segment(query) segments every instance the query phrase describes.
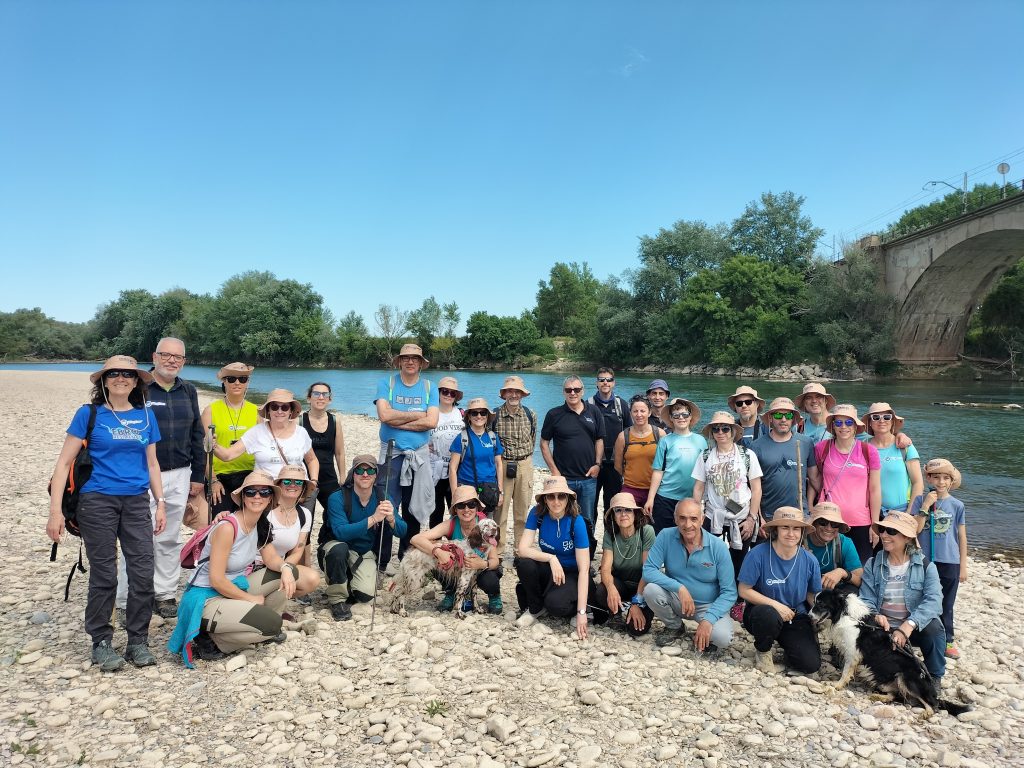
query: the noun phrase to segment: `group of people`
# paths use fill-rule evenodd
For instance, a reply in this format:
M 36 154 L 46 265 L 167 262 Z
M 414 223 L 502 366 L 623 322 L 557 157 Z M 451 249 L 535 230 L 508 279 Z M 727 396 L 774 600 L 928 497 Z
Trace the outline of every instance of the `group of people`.
M 321 575 L 312 567 L 310 541 L 316 500 L 324 511 L 315 552 L 333 618 L 351 619 L 351 603 L 371 600 L 384 579 L 396 537 L 399 561 L 410 545 L 435 558 L 444 571 L 452 554 L 441 542 L 468 538 L 483 515 L 499 523 L 500 547 L 467 556 L 492 613 L 501 613 L 502 550 L 511 523 L 520 627 L 545 614 L 570 619 L 582 639 L 591 623 L 621 622 L 634 637 L 649 632 L 656 616 L 664 626 L 657 645 L 680 642 L 684 619 L 698 623 L 691 642 L 696 653 L 714 656 L 730 644 L 736 620 L 753 637 L 759 668 L 771 670 L 773 645 L 782 647 L 787 665 L 806 673 L 819 669 L 821 656 L 807 610 L 821 589 L 859 591 L 897 642 L 920 645 L 933 678 L 942 678 L 946 657 L 958 657 L 952 617 L 957 585 L 967 577 L 965 507 L 949 493 L 960 484 L 959 472 L 944 458 L 924 466 L 897 413 L 886 403 L 872 403 L 863 422 L 854 406 L 838 404 L 821 383 L 808 383 L 797 397 L 764 401 L 752 387 L 740 386 L 698 432 L 702 409 L 658 379 L 628 401 L 616 395 L 614 370 L 598 369 L 595 394 L 587 399 L 579 376 L 564 379 L 564 402 L 539 418 L 523 401 L 531 394 L 521 376 L 506 376 L 495 410 L 482 396 L 464 400 L 455 376 L 443 376 L 435 388 L 422 374 L 429 364 L 418 345 L 406 344 L 394 359 L 395 371 L 378 382 L 375 404 L 380 423 L 379 451 L 354 457 L 347 472 L 342 427 L 330 410 L 331 388 L 321 381 L 308 388 L 306 413 L 290 390 L 272 389 L 260 407 L 245 399 L 252 366 L 233 362 L 218 371 L 224 396 L 200 412 L 195 388 L 178 376 L 185 359 L 182 341 L 162 338 L 148 372 L 127 356 L 112 356 L 95 375 L 92 403 L 75 413 L 52 480 L 60 488 L 86 439 L 95 470 L 80 494 L 79 528 L 92 565 L 85 624 L 93 643 L 93 661 L 105 670 L 155 663 L 146 641 L 151 611 L 179 618 L 169 647 L 185 657 L 217 658 L 249 644 L 279 639 L 285 602 L 317 590 Z M 208 481 L 217 517 L 179 604 L 177 600 L 179 532 L 186 505 L 196 503 Z M 129 639 L 123 657 L 112 648 L 111 612 L 116 600 Z M 535 494 L 533 452 L 539 448 L 550 475 Z M 47 528 L 56 541 L 64 525 L 56 494 Z M 603 498 L 602 554 L 594 579 L 599 497 Z M 206 478 L 204 436 L 213 429 L 213 473 Z M 455 593 L 445 592 L 438 609 L 453 609 Z

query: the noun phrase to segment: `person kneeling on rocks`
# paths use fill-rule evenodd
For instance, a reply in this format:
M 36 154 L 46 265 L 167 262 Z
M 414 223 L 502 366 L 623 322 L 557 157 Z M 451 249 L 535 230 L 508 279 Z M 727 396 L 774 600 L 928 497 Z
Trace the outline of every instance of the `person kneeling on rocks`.
M 334 620 L 347 620 L 352 617 L 348 602 L 370 602 L 374 596 L 377 567 L 375 551 L 379 537 L 405 537 L 408 524 L 400 517 L 395 515 L 393 504 L 386 499 L 377 502 L 374 492 L 378 469 L 376 458 L 368 453 L 356 456 L 342 486 L 330 496 L 327 506 L 327 513 L 319 534 L 318 561 L 327 581 L 326 594 Z
M 684 499 L 677 503 L 674 514 L 676 527 L 663 529 L 656 537 L 643 568 L 643 577 L 646 584 L 643 594 L 653 612 L 667 627 L 654 641 L 661 647 L 671 645 L 683 637 L 685 630 L 682 620 L 686 618 L 699 622 L 692 641 L 697 654 L 715 655 L 731 643 L 733 630 L 729 612 L 736 599 L 735 574 L 728 545 L 702 528 L 703 512 L 695 499 Z
M 637 504 L 633 495 L 628 492 L 621 492 L 611 497 L 609 510 L 605 517 L 602 559 L 600 569 L 600 582 L 595 591 L 595 623 L 604 624 L 611 616 L 621 612 L 629 635 L 635 637 L 649 632 L 653 613 L 644 601 L 642 571 L 655 537 L 653 527 L 644 523 L 643 508 Z
M 272 535 L 267 516 L 278 490 L 269 475 L 256 471 L 249 474 L 240 487 L 232 494 L 240 509 L 216 521 L 205 542 L 195 572 L 180 601 L 177 624 L 167 646 L 172 653 L 182 653 L 186 666 L 192 667 L 193 652 L 204 660 L 215 660 L 249 645 L 270 640 L 284 642 L 281 614 L 287 598 L 283 582 L 293 585 L 299 574 L 289 566 L 283 566 L 280 579 L 269 581 L 254 578 L 250 581 L 244 573 L 255 560 L 260 547 L 268 543 Z

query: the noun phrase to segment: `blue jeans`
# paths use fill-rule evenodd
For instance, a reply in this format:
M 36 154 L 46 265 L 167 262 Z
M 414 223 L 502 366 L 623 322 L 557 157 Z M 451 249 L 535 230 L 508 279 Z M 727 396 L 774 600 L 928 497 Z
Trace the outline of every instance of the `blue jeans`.
M 946 666 L 945 654 L 946 634 L 941 618 L 935 618 L 923 628 L 914 629 L 909 639 L 911 644 L 921 649 L 925 665 L 932 677 L 938 679 L 944 677 Z
M 587 519 L 593 528 L 595 522 L 597 495 L 597 478 L 571 478 L 565 477 L 569 489 L 576 493 L 578 506 L 585 519 Z

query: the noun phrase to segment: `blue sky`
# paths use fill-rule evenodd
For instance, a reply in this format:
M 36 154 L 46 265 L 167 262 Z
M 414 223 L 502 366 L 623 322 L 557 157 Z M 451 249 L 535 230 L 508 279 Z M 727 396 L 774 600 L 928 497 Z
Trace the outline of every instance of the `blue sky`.
M 1010 180 L 1024 177 L 1020 49 L 1024 2 L 705 3 L 547 2 L 494 3 L 218 2 L 4 2 L 0 4 L 0 254 L 10 286 L 0 294 L 0 310 L 38 306 L 58 319 L 80 321 L 127 288 L 213 290 L 235 273 L 258 268 L 314 285 L 336 316 L 353 309 L 368 319 L 381 301 L 414 309 L 427 295 L 460 302 L 464 318 L 477 309 L 513 315 L 534 304 L 537 283 L 556 261 L 584 261 L 602 278 L 636 265 L 637 238 L 683 219 L 729 222 L 763 192 L 791 190 L 806 197 L 805 212 L 826 231 L 824 253 L 834 237 L 849 239 L 899 216 L 901 203 L 925 202 L 950 190 L 921 193 L 922 183 L 938 178 L 958 186 L 963 170 L 979 169 L 970 182 L 999 181 L 992 162 L 1010 154 Z

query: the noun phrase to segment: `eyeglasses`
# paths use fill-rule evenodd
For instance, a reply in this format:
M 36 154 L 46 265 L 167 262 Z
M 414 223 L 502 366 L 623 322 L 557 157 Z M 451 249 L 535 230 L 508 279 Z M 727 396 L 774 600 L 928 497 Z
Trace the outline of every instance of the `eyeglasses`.
M 612 377 L 597 377 L 597 382 L 601 383 L 605 383 L 614 382 L 615 379 Z
M 560 501 L 564 501 L 568 499 L 568 494 L 564 493 L 550 493 L 545 495 L 546 497 Z
M 225 376 L 224 381 L 231 384 L 240 383 L 248 383 L 250 377 L 246 376 Z
M 442 396 L 450 397 L 454 398 L 458 396 L 458 391 L 456 390 L 444 387 L 438 387 L 438 393 Z
M 472 500 L 464 502 L 454 504 L 452 508 L 457 511 L 465 509 L 469 509 L 476 510 L 480 508 L 479 502 L 475 500 Z
M 582 393 L 583 389 L 582 387 L 565 387 L 564 392 L 568 394 L 578 394 Z
M 635 510 L 628 508 L 616 507 L 611 510 L 614 515 L 633 515 Z
M 819 519 L 814 521 L 814 525 L 816 526 L 825 528 L 826 527 L 830 528 L 834 530 L 840 530 L 843 526 L 843 524 L 823 519 Z
M 897 535 L 901 533 L 900 531 L 894 528 L 888 527 L 884 527 L 880 526 L 878 530 L 880 534 L 885 534 L 891 536 Z
M 130 379 L 137 379 L 137 372 L 129 370 L 110 370 L 105 373 L 105 379 L 112 379 L 121 378 Z
M 420 358 L 414 355 L 403 355 L 398 357 L 401 363 L 406 363 L 412 361 L 419 362 Z
M 489 417 L 490 415 L 489 411 L 485 410 L 477 410 L 473 409 L 466 412 L 468 416 L 472 418 L 477 417 Z
M 711 425 L 710 431 L 715 434 L 728 433 L 733 432 L 733 427 L 726 425 Z
M 331 393 L 328 391 L 313 391 L 309 394 L 311 398 L 322 399 L 326 399 L 331 397 Z
M 267 404 L 267 409 L 271 411 L 291 411 L 291 403 L 286 403 L 272 402 Z
M 672 419 L 687 419 L 691 416 L 690 412 L 686 411 L 677 411 L 670 414 Z
M 853 427 L 856 423 L 854 419 L 850 418 L 834 418 L 833 423 L 834 427 Z
M 793 412 L 772 412 L 772 418 L 777 421 L 783 420 L 792 421 L 796 415 Z
M 752 405 L 755 401 L 752 399 L 748 399 L 744 400 L 738 400 L 734 401 L 737 407 L 743 407 Z
M 159 352 L 155 353 L 165 362 L 184 362 L 185 358 L 184 354 L 179 354 L 163 352 Z
M 254 498 L 258 496 L 262 498 L 268 498 L 273 495 L 273 489 L 266 487 L 257 488 L 253 487 L 248 487 L 243 490 L 243 495 L 248 498 Z
M 373 476 L 377 474 L 377 467 L 372 467 L 361 466 L 355 468 L 352 472 L 356 475 L 368 475 Z
M 870 419 L 877 422 L 880 421 L 891 421 L 893 418 L 893 414 L 889 413 L 877 413 L 875 414 L 870 414 Z
M 297 479 L 280 479 L 280 485 L 284 487 L 298 486 L 300 488 L 305 485 L 305 481 Z

